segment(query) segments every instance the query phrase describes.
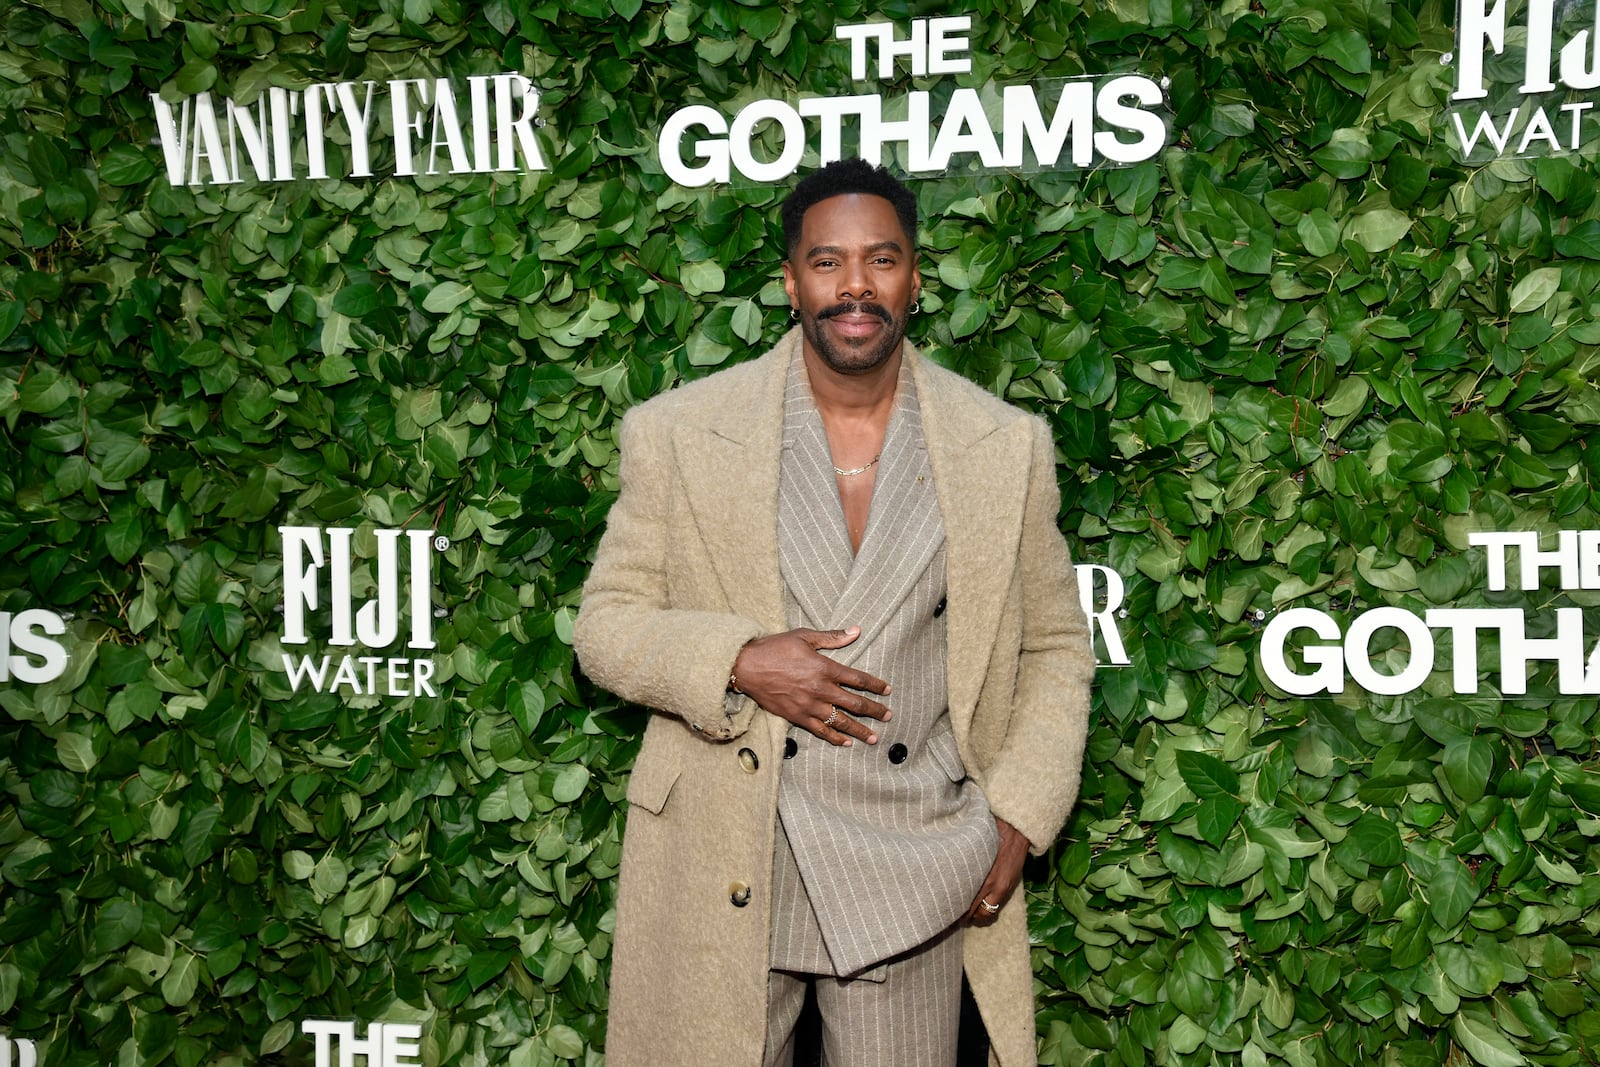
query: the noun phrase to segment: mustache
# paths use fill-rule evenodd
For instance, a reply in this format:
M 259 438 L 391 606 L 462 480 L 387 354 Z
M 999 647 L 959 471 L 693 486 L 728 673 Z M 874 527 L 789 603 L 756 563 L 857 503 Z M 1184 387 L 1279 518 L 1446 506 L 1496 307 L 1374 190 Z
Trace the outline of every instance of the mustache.
M 816 313 L 816 320 L 823 321 L 840 315 L 857 313 L 874 315 L 880 318 L 887 324 L 893 324 L 892 314 L 884 306 L 877 304 L 846 301 L 828 307 Z

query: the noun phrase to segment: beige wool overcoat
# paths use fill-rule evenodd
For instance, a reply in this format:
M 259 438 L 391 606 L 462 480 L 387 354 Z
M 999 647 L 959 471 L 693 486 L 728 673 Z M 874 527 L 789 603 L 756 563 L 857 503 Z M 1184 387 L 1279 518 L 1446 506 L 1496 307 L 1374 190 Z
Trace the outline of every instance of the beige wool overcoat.
M 573 639 L 580 662 L 592 679 L 626 699 L 653 709 L 630 784 L 613 958 L 606 1048 L 608 1067 L 758 1067 L 765 1039 L 771 876 L 778 792 L 787 722 L 745 701 L 725 701 L 730 668 L 744 642 L 786 628 L 776 526 L 785 375 L 801 338 L 797 328 L 763 357 L 669 392 L 628 412 L 621 429 L 621 488 L 587 584 Z M 992 807 L 1041 851 L 1053 841 L 1078 793 L 1094 657 L 1067 550 L 1056 524 L 1059 505 L 1053 446 L 1046 425 L 916 354 L 905 346 L 918 392 L 924 436 L 946 533 L 949 713 L 963 760 Z M 992 1064 L 1008 1067 L 1037 1063 L 1025 902 L 1020 891 L 992 926 L 968 928 L 963 946 L 967 976 L 990 1035 Z

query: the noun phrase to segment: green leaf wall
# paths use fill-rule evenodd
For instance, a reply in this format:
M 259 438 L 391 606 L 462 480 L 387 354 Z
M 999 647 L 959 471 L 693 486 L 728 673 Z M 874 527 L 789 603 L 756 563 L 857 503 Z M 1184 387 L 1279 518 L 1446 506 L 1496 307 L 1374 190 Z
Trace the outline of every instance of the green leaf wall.
M 785 329 L 775 188 L 677 189 L 659 172 L 654 133 L 679 105 L 856 91 L 834 25 L 949 12 L 890 4 L 458 0 L 8 0 L 0 15 L 0 612 L 46 608 L 68 617 L 69 668 L 54 682 L 0 686 L 0 1034 L 32 1040 L 48 1065 L 311 1063 L 305 1018 L 419 1023 L 427 1064 L 599 1064 L 624 785 L 643 719 L 576 675 L 568 640 L 582 581 L 615 487 L 617 417 L 632 403 L 762 349 Z M 1265 680 L 1257 653 L 1263 626 L 1282 609 L 1312 606 L 1347 622 L 1372 607 L 1579 605 L 1595 639 L 1595 593 L 1492 594 L 1472 530 L 1596 528 L 1600 227 L 1592 154 L 1460 164 L 1443 140 L 1456 12 L 1438 1 L 961 0 L 974 22 L 972 73 L 927 82 L 931 89 L 1133 71 L 1170 79 L 1172 144 L 1154 161 L 1124 169 L 922 180 L 924 298 L 915 336 L 937 359 L 1050 420 L 1058 440 L 1065 529 L 1078 555 L 1124 576 L 1128 665 L 1101 670 L 1082 803 L 1030 886 L 1042 1061 L 1053 1064 L 1579 1064 L 1600 1043 L 1600 805 L 1594 697 L 1561 695 L 1552 664 L 1537 664 L 1526 696 L 1453 696 L 1447 656 L 1414 694 L 1289 697 Z M 542 173 L 170 187 L 149 96 L 209 91 L 248 102 L 268 86 L 521 71 L 542 90 Z M 385 529 L 437 530 L 437 698 L 350 698 L 291 693 L 280 665 L 283 525 Z M 1410 655 L 1390 629 L 1372 647 L 1392 674 Z

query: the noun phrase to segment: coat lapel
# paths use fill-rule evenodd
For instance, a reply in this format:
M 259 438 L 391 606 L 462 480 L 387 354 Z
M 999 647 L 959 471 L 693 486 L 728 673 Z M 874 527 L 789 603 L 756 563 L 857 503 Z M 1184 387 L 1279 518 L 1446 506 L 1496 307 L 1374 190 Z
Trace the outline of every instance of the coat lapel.
M 917 383 L 928 455 L 945 524 L 948 600 L 948 685 L 952 722 L 958 737 L 965 738 L 982 685 L 1018 555 L 1027 484 L 1025 479 L 997 480 L 996 471 L 1027 471 L 1031 444 L 1026 420 L 1000 421 L 959 393 L 967 384 L 929 369 L 915 353 L 908 354 Z
M 754 619 L 773 632 L 786 628 L 776 538 L 776 523 L 784 377 L 799 334 L 796 329 L 754 365 L 751 391 L 720 413 L 715 424 L 683 423 L 672 434 L 677 464 L 697 530 L 723 590 L 729 611 Z
M 787 629 L 777 543 L 778 484 L 783 437 L 783 407 L 786 375 L 800 343 L 800 330 L 796 327 L 753 367 L 753 384 L 748 394 L 727 405 L 713 425 L 684 424 L 674 433 L 674 446 L 694 522 L 723 590 L 728 609 L 759 622 L 771 634 Z M 788 723 L 777 715 L 764 715 L 767 725 L 766 759 L 780 759 Z

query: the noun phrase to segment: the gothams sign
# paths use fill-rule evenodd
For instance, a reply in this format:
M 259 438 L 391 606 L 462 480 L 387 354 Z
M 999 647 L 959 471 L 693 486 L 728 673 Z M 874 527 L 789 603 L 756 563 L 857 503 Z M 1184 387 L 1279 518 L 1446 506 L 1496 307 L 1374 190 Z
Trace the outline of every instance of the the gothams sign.
M 173 102 L 151 93 L 159 141 L 169 182 L 174 186 L 226 185 L 244 181 L 285 182 L 300 179 L 367 179 L 381 172 L 398 176 L 533 171 L 545 169 L 537 137 L 539 93 L 524 75 L 511 72 L 469 77 L 461 84 L 441 79 L 316 83 L 302 90 L 268 88 L 253 101 L 218 100 L 208 91 Z
M 917 89 L 892 98 L 879 94 L 807 97 L 794 102 L 764 98 L 746 104 L 730 117 L 716 107 L 697 103 L 670 115 L 659 136 L 658 155 L 663 172 L 678 184 L 693 187 L 736 181 L 779 182 L 794 172 L 813 146 L 822 165 L 852 153 L 879 164 L 887 147 L 904 146 L 905 170 L 915 177 L 976 163 L 979 171 L 1036 170 L 1139 162 L 1155 156 L 1167 142 L 1167 128 L 1157 109 L 1164 105 L 1163 88 L 1150 78 L 1132 73 L 1096 78 L 1056 79 L 1021 85 L 956 88 L 935 114 L 936 93 Z M 914 20 L 905 38 L 892 22 L 837 27 L 835 37 L 850 48 L 851 79 L 859 83 L 894 79 L 900 63 L 916 78 L 971 72 L 970 15 Z M 756 146 L 770 126 L 776 130 L 776 154 Z
M 1562 695 L 1600 694 L 1600 645 L 1586 631 L 1584 609 L 1575 605 L 1527 610 L 1517 607 L 1438 607 L 1419 614 L 1396 607 L 1377 607 L 1356 615 L 1345 628 L 1332 614 L 1300 607 L 1279 613 L 1262 630 L 1260 664 L 1267 679 L 1291 695 L 1342 694 L 1348 679 L 1367 693 L 1398 696 L 1419 689 L 1437 668 L 1448 666 L 1453 692 L 1459 695 L 1480 693 L 1482 673 L 1497 674 L 1500 694 L 1517 697 L 1527 693 L 1529 674 L 1535 664 L 1553 664 L 1556 689 Z M 1546 576 L 1555 576 L 1563 593 L 1600 593 L 1600 530 L 1560 531 L 1554 549 L 1542 549 L 1538 532 L 1488 532 L 1469 535 L 1469 543 L 1487 550 L 1487 589 L 1491 593 L 1519 592 L 1549 596 Z M 1397 631 L 1410 659 L 1395 674 L 1378 671 L 1370 655 L 1374 638 L 1383 630 Z M 1449 635 L 1450 659 L 1441 665 L 1436 632 Z M 1291 666 L 1287 652 L 1292 637 L 1305 667 Z
M 358 1023 L 332 1020 L 302 1020 L 301 1032 L 314 1040 L 314 1062 L 317 1067 L 352 1067 L 356 1057 L 362 1057 L 367 1067 L 416 1067 L 420 1066 L 422 1026 L 414 1023 L 372 1023 L 364 1036 L 357 1037 Z
M 68 658 L 67 647 L 56 639 L 66 634 L 66 623 L 59 614 L 42 609 L 32 608 L 15 613 L 0 612 L 0 682 L 48 683 L 61 676 L 66 670 Z
M 1580 150 L 1594 135 L 1595 90 L 1600 89 L 1600 7 L 1588 0 L 1459 0 L 1455 52 L 1443 58 L 1455 69 L 1446 133 L 1462 160 L 1478 162 L 1505 156 L 1545 155 Z

